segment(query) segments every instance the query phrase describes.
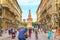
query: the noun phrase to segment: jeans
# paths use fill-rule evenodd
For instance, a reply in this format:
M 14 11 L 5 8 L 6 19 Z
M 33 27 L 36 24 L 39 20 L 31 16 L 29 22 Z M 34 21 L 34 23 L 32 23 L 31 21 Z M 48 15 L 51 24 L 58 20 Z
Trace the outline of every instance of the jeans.
M 18 40 L 27 40 L 24 38 L 18 38 Z

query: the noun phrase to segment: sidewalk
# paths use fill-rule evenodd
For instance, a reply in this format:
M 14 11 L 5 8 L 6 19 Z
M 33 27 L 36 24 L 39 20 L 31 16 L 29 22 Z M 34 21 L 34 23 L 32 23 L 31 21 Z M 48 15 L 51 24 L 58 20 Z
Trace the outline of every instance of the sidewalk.
M 9 37 L 8 33 L 3 33 L 1 37 L 0 36 L 0 40 L 4 39 L 5 38 Z

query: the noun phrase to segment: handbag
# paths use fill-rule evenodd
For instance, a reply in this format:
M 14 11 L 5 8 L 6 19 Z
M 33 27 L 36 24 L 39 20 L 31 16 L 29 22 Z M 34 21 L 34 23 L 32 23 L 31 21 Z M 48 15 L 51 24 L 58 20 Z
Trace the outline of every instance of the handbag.
M 25 38 L 28 38 L 29 34 L 29 32 L 26 32 L 25 34 Z

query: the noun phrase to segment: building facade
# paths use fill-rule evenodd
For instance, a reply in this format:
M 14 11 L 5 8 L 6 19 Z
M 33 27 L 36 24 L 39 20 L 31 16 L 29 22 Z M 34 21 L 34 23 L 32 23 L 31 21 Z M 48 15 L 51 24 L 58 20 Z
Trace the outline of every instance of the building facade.
M 21 23 L 22 19 L 22 12 L 20 6 L 18 5 L 17 0 L 0 0 L 0 27 L 2 27 L 4 29 L 13 28 L 11 27 L 16 27 Z
M 57 0 L 56 5 L 58 13 L 58 22 L 60 28 L 60 0 Z
M 59 10 L 60 6 L 59 3 L 60 5 L 60 1 L 58 0 L 42 0 L 37 10 L 37 22 L 39 22 L 39 24 L 43 27 L 58 27 L 60 24 L 59 19 L 60 21 L 59 17 L 60 17 L 59 13 L 60 14 L 59 12 L 60 8 Z
M 37 23 L 40 24 L 41 28 L 43 24 L 44 27 L 45 21 L 44 20 L 46 12 L 46 10 L 47 0 L 42 0 L 38 8 L 36 14 L 37 12 Z

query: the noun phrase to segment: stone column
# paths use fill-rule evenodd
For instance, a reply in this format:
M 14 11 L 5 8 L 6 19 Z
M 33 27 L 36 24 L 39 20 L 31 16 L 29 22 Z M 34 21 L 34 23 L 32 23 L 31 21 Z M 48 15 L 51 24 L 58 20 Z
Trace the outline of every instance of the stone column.
M 52 24 L 52 28 L 54 25 L 54 15 L 53 13 L 51 19 Z

